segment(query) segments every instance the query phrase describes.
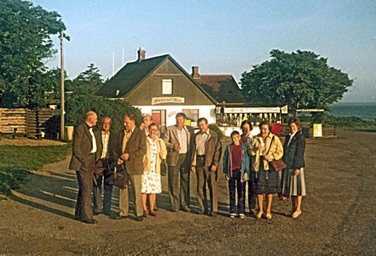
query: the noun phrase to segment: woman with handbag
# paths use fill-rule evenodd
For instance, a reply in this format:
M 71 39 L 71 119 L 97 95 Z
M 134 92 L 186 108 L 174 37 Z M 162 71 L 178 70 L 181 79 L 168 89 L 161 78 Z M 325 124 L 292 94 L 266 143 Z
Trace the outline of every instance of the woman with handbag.
M 287 166 L 282 173 L 282 195 L 286 197 L 291 197 L 292 207 L 291 214 L 292 218 L 298 218 L 301 214 L 301 208 L 302 196 L 306 196 L 306 190 L 304 174 L 304 169 L 305 163 L 304 159 L 305 147 L 306 144 L 304 135 L 299 131 L 300 125 L 299 119 L 295 118 L 290 120 L 289 119 L 290 134 L 286 136 L 284 144 L 284 154 L 283 159 Z
M 160 169 L 161 163 L 167 156 L 167 150 L 164 141 L 158 137 L 159 130 L 157 124 L 151 123 L 149 126 L 149 134 L 146 140 L 147 147 L 147 152 L 144 158 L 144 172 L 142 176 L 142 189 L 141 187 L 143 210 L 143 216 L 148 218 L 149 214 L 153 216 L 157 216 L 156 207 L 156 194 L 162 192 L 161 179 Z M 149 194 L 149 206 L 150 212 L 148 211 L 147 204 L 147 198 Z
M 282 144 L 277 136 L 271 133 L 271 125 L 267 121 L 263 121 L 259 124 L 260 134 L 253 137 L 250 147 L 248 149 L 248 153 L 252 159 L 251 175 L 254 175 L 255 179 L 255 192 L 257 196 L 259 211 L 256 216 L 260 220 L 264 215 L 264 210 L 263 205 L 264 193 L 266 196 L 266 212 L 265 216 L 268 221 L 272 219 L 271 211 L 273 194 L 280 193 L 280 179 L 279 174 L 272 166 L 271 161 L 281 159 L 283 155 L 283 149 Z

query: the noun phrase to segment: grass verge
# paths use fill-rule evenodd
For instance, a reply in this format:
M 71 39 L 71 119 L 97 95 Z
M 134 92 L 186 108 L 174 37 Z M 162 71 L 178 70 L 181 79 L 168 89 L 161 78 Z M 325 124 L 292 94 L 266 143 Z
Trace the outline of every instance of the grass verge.
M 46 164 L 52 163 L 63 160 L 68 155 L 71 150 L 70 143 L 65 145 L 57 146 L 22 146 L 4 145 L 0 145 L 0 157 L 3 161 L 0 162 L 0 194 L 9 195 L 11 194 L 13 189 L 17 189 L 20 185 L 26 181 L 27 175 L 33 171 L 37 170 Z

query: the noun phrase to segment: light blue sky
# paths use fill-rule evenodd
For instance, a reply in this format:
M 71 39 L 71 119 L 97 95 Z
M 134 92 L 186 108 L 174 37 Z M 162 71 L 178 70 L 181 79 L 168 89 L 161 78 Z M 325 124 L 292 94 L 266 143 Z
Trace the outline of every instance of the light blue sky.
M 230 1 L 218 0 L 207 1 L 191 0 L 138 0 L 31 0 L 35 5 L 39 5 L 48 11 L 55 10 L 60 14 L 67 27 L 67 34 L 71 37 L 71 41 L 65 43 L 65 66 L 70 78 L 74 78 L 92 62 L 97 66 L 105 79 L 112 76 L 113 53 L 115 53 L 115 72 L 121 68 L 123 48 L 125 63 L 136 60 L 136 52 L 139 47 L 145 48 L 147 58 L 168 53 L 190 73 L 193 65 L 200 66 L 200 74 L 232 74 L 238 82 L 243 72 L 250 70 L 252 65 L 259 64 L 269 59 L 269 54 L 272 49 L 278 49 L 288 52 L 292 52 L 298 49 L 312 51 L 328 59 L 329 65 L 348 73 L 354 84 L 344 98 L 342 102 L 376 102 L 376 0 L 302 0 L 268 1 L 234 0 Z M 52 67 L 59 66 L 59 55 L 47 64 Z

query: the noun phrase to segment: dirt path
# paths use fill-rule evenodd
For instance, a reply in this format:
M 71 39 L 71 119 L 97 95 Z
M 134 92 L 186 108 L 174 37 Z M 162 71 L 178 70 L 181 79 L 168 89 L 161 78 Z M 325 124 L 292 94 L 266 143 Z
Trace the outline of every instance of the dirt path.
M 0 255 L 74 255 L 78 254 L 91 255 L 183 255 L 191 254 L 202 255 L 355 255 L 376 255 L 376 249 L 376 178 L 376 133 L 370 133 L 339 131 L 337 139 L 311 139 L 307 140 L 306 169 L 306 178 L 308 193 L 303 202 L 303 213 L 300 218 L 295 220 L 284 215 L 290 210 L 289 202 L 273 201 L 273 221 L 269 223 L 265 220 L 258 221 L 251 217 L 233 220 L 227 217 L 228 199 L 227 184 L 221 173 L 219 183 L 221 215 L 216 218 L 183 212 L 173 213 L 169 211 L 166 177 L 163 177 L 163 192 L 157 199 L 160 216 L 156 218 L 150 217 L 141 222 L 131 219 L 113 220 L 103 215 L 97 217 L 99 224 L 89 225 L 73 220 L 77 183 L 74 172 L 67 170 L 69 158 L 61 162 L 49 165 L 31 175 L 28 183 L 7 200 L 0 200 Z M 191 177 L 193 208 L 197 205 L 195 199 L 195 177 Z M 118 197 L 115 190 L 113 201 L 113 211 L 117 210 Z

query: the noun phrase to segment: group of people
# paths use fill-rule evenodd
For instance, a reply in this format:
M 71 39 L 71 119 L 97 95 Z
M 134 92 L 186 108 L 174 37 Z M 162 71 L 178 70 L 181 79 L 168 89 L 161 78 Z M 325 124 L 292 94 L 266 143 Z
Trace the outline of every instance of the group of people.
M 299 132 L 300 122 L 298 118 L 294 118 L 289 121 L 290 134 L 286 136 L 283 146 L 278 136 L 273 134 L 271 125 L 266 121 L 262 121 L 259 125 L 260 133 L 253 137 L 251 136 L 252 124 L 246 120 L 242 122 L 241 126 L 242 134 L 236 131 L 231 132 L 231 137 L 232 143 L 227 146 L 224 153 L 223 164 L 223 171 L 228 182 L 230 198 L 230 217 L 234 219 L 237 215 L 241 218 L 245 218 L 245 194 L 246 188 L 248 185 L 248 203 L 250 211 L 257 219 L 265 218 L 268 220 L 272 220 L 272 203 L 273 195 L 277 193 L 280 200 L 285 200 L 291 196 L 292 207 L 290 216 L 297 219 L 302 213 L 301 209 L 302 197 L 306 195 L 306 191 L 304 173 L 305 161 L 304 163 L 305 143 L 305 138 L 303 134 Z M 287 166 L 281 171 L 277 171 L 272 164 L 272 160 L 280 160 L 281 158 Z M 264 207 L 264 194 L 266 198 L 266 207 Z M 256 210 L 256 201 L 258 205 L 258 213 Z
M 138 222 L 149 216 L 157 216 L 156 195 L 162 192 L 161 179 L 161 164 L 164 160 L 168 166 L 168 191 L 172 212 L 184 211 L 191 212 L 190 199 L 190 175 L 195 173 L 197 180 L 197 191 L 198 213 L 216 217 L 218 212 L 218 190 L 217 185 L 219 164 L 222 156 L 222 143 L 217 133 L 209 129 L 208 120 L 203 117 L 198 120 L 199 131 L 195 133 L 193 128 L 186 125 L 186 116 L 183 112 L 176 114 L 176 124 L 168 127 L 163 137 L 159 137 L 159 126 L 153 122 L 151 115 L 144 115 L 142 125 L 137 126 L 135 117 L 130 114 L 123 115 L 124 129 L 117 133 L 111 131 L 111 117 L 103 117 L 101 130 L 94 129 L 98 118 L 96 112 L 90 111 L 86 113 L 84 123 L 74 128 L 71 163 L 68 168 L 76 172 L 79 187 L 75 213 L 75 219 L 90 224 L 98 223 L 94 215 L 102 214 L 111 215 L 112 180 L 113 166 L 121 166 L 124 170 L 130 185 L 119 189 L 119 214 L 114 218 L 119 219 L 127 218 L 129 214 L 129 189 L 134 198 L 134 212 Z M 223 159 L 223 171 L 228 181 L 230 196 L 230 218 L 245 218 L 245 192 L 248 185 L 248 200 L 250 212 L 258 218 L 265 217 L 271 220 L 271 204 L 273 194 L 278 193 L 282 199 L 292 197 L 292 217 L 297 218 L 301 213 L 301 197 L 305 195 L 304 172 L 304 154 L 305 142 L 304 137 L 298 131 L 299 121 L 295 118 L 290 125 L 291 135 L 287 137 L 283 148 L 278 136 L 272 135 L 270 125 L 266 122 L 260 123 L 260 134 L 251 138 L 252 123 L 244 120 L 241 126 L 242 135 L 235 131 L 231 134 L 232 143 L 225 148 Z M 281 172 L 273 171 L 269 162 L 283 157 L 288 167 Z M 266 213 L 264 217 L 263 194 L 266 194 Z M 256 201 L 260 210 L 256 213 Z M 210 201 L 206 198 L 209 191 Z

